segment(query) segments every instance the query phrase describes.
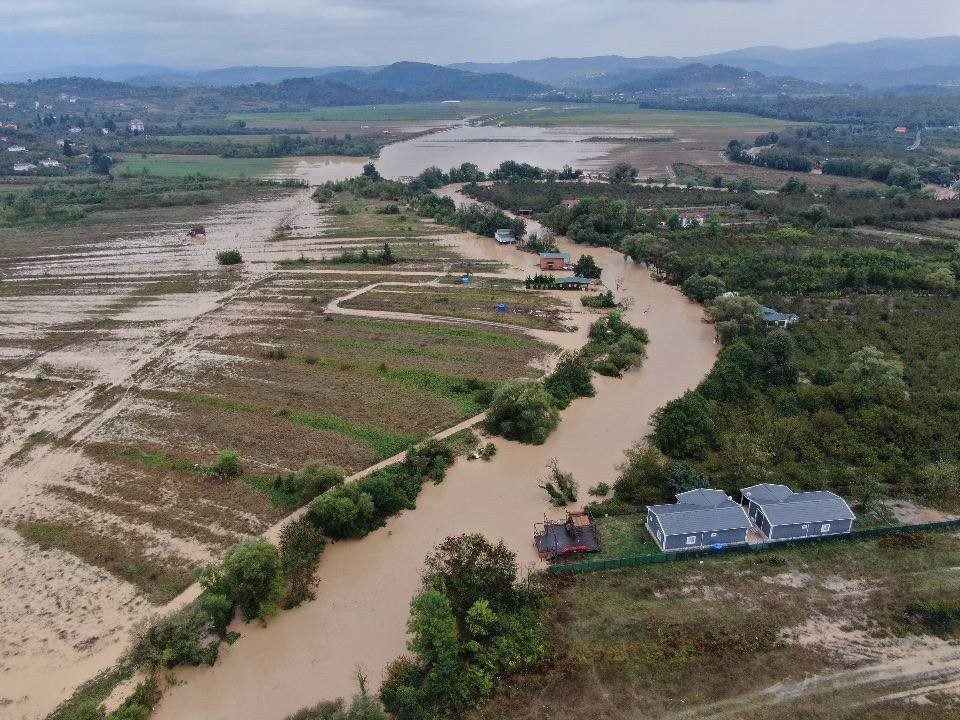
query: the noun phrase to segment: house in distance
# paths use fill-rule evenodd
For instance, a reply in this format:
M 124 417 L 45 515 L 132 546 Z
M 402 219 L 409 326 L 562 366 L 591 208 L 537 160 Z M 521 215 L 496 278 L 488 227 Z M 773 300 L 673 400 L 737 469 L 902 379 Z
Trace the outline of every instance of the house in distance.
M 510 229 L 497 229 L 495 233 L 495 238 L 498 244 L 515 244 L 517 241 L 514 231 Z
M 539 254 L 539 266 L 541 270 L 564 270 L 570 264 L 571 256 L 569 253 L 557 252 L 545 252 Z
M 851 532 L 855 515 L 843 498 L 829 491 L 796 492 L 784 485 L 763 483 L 742 489 L 741 495 L 749 517 L 769 540 L 787 540 L 847 534 Z
M 712 547 L 718 545 L 746 544 L 748 531 L 753 527 L 744 507 L 720 490 L 706 488 L 687 491 L 677 495 L 675 504 L 652 505 L 647 507 L 647 529 L 663 551 L 687 550 Z

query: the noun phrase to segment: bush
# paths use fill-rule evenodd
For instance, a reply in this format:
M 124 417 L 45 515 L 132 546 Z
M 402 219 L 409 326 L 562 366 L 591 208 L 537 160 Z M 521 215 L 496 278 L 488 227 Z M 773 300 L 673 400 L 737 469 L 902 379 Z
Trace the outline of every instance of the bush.
M 195 666 L 205 663 L 212 665 L 218 655 L 216 645 L 208 646 L 203 643 L 212 628 L 212 623 L 199 606 L 191 605 L 181 611 L 157 621 L 144 632 L 134 647 L 133 656 L 138 665 L 151 669 L 168 669 L 181 665 Z
M 455 453 L 448 443 L 437 439 L 431 439 L 408 451 L 402 465 L 404 471 L 413 478 L 428 479 L 436 483 L 442 481 L 448 468 L 455 461 Z
M 603 497 L 609 493 L 611 488 L 609 484 L 605 482 L 601 482 L 596 485 L 588 489 L 588 493 L 593 496 L 599 497 Z
M 555 405 L 561 409 L 566 408 L 576 397 L 592 397 L 596 392 L 592 382 L 592 369 L 577 355 L 565 355 L 560 361 L 554 371 L 544 380 L 544 386 L 553 398 Z
M 161 692 L 155 679 L 150 677 L 137 685 L 133 693 L 115 710 L 107 716 L 107 720 L 147 720 L 152 713 L 153 706 L 157 704 L 161 697 Z
M 571 472 L 562 472 L 555 457 L 547 463 L 548 475 L 537 485 L 547 492 L 553 505 L 557 507 L 563 507 L 570 503 L 576 502 L 578 486 Z
M 265 540 L 257 539 L 237 544 L 229 549 L 220 568 L 209 570 L 201 580 L 205 590 L 226 596 L 240 609 L 246 620 L 264 618 L 276 613 L 283 586 L 281 559 L 277 548 Z
M 228 449 L 221 451 L 217 463 L 213 466 L 213 471 L 222 478 L 230 478 L 242 476 L 244 469 L 243 464 L 237 452 L 233 450 Z
M 278 476 L 275 482 L 275 489 L 291 496 L 298 506 L 305 505 L 316 497 L 330 489 L 344 482 L 344 472 L 342 468 L 309 461 L 300 472 L 290 474 L 286 476 Z
M 681 397 L 666 404 L 655 412 L 653 424 L 654 430 L 651 437 L 655 445 L 666 454 L 679 459 L 696 458 L 704 458 L 708 449 L 716 443 L 715 427 L 710 415 L 710 402 L 697 392 L 689 391 Z
M 223 250 L 216 253 L 216 259 L 219 264 L 227 266 L 239 264 L 243 262 L 242 255 L 238 250 L 233 249 L 231 250 Z
M 311 502 L 308 517 L 320 532 L 334 539 L 342 539 L 352 537 L 361 537 L 380 525 L 382 521 L 378 517 L 373 500 L 369 494 L 362 492 L 356 483 L 347 483 L 321 495 Z
M 496 393 L 484 424 L 488 432 L 513 440 L 533 444 L 542 444 L 559 423 L 559 413 L 549 392 L 540 383 L 530 380 L 514 380 L 506 384 Z
M 281 602 L 284 608 L 294 608 L 306 600 L 312 600 L 314 596 L 312 589 L 315 571 L 326 545 L 326 539 L 307 518 L 301 518 L 286 525 L 281 531 L 279 547 L 283 574 L 289 584 Z
M 665 498 L 669 474 L 669 467 L 666 459 L 656 447 L 638 444 L 624 452 L 627 460 L 620 466 L 620 474 L 614 485 L 614 495 L 617 500 L 636 506 L 660 501 Z

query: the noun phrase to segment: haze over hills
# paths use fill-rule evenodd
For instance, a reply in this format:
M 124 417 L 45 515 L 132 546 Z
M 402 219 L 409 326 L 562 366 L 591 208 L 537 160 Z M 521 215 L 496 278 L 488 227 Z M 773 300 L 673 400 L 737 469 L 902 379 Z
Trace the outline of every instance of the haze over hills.
M 612 55 L 579 58 L 557 57 L 497 63 L 465 62 L 450 64 L 445 68 L 484 75 L 505 74 L 531 82 L 565 88 L 604 89 L 649 77 L 656 72 L 693 64 L 733 66 L 775 77 L 789 77 L 812 82 L 858 83 L 870 87 L 919 84 L 960 83 L 960 35 L 920 39 L 887 38 L 861 43 L 840 43 L 804 49 L 791 49 L 773 46 L 758 46 L 699 56 L 682 57 L 664 56 L 627 57 Z M 405 84 L 400 74 L 411 70 L 400 70 L 395 66 L 238 66 L 206 70 L 175 68 L 135 64 L 120 64 L 107 66 L 76 65 L 40 70 L 0 74 L 0 82 L 18 82 L 45 77 L 84 76 L 148 86 L 204 85 L 218 87 L 280 82 L 291 78 L 328 76 L 354 86 L 398 89 Z M 422 63 L 399 63 L 408 66 L 437 67 Z M 480 88 L 484 83 L 475 79 L 468 81 Z M 386 67 L 392 68 L 386 75 L 376 76 Z M 525 86 L 517 84 L 518 92 Z

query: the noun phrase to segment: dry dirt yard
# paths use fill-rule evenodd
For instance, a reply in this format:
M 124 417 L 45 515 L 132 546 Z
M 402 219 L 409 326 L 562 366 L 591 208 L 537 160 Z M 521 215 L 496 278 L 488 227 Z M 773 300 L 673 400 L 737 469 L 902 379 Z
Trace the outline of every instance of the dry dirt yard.
M 113 663 L 127 646 L 131 629 L 170 603 L 192 582 L 196 570 L 217 560 L 229 545 L 265 530 L 293 510 L 290 499 L 275 489 L 274 478 L 315 459 L 356 471 L 401 451 L 419 439 L 480 412 L 482 390 L 511 377 L 537 375 L 552 347 L 518 328 L 458 324 L 456 311 L 445 321 L 429 322 L 328 315 L 328 302 L 379 279 L 417 283 L 448 280 L 462 263 L 453 231 L 410 218 L 402 224 L 357 202 L 348 216 L 335 216 L 300 189 L 257 194 L 215 207 L 165 208 L 103 214 L 79 224 L 26 230 L 2 237 L 0 300 L 0 562 L 0 707 L 13 718 L 41 718 L 82 682 Z M 389 241 L 400 262 L 388 267 L 335 265 L 324 262 L 348 249 L 376 251 Z M 208 470 L 225 448 L 236 449 L 244 463 L 244 475 L 227 480 Z M 239 249 L 245 263 L 225 268 L 216 263 L 217 250 Z M 206 226 L 206 238 L 190 239 L 185 232 L 195 223 Z M 495 263 L 476 266 L 495 272 Z

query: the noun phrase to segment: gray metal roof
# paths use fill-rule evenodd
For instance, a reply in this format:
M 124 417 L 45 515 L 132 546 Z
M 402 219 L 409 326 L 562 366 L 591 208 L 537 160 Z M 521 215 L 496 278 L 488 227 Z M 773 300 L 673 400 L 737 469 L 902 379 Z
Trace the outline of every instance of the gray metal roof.
M 677 504 L 691 504 L 703 507 L 715 507 L 723 504 L 732 499 L 723 491 L 710 488 L 700 488 L 676 494 Z
M 781 498 L 769 497 L 764 498 L 750 497 L 747 493 L 763 486 L 756 486 L 752 488 L 746 488 L 741 492 L 762 509 L 764 515 L 772 525 L 785 525 L 837 521 L 842 520 L 852 520 L 856 517 L 845 500 L 834 493 L 827 491 L 814 491 L 798 493 L 791 492 L 789 496 Z M 777 488 L 786 487 L 773 485 L 768 487 Z
M 751 524 L 743 508 L 737 503 L 730 501 L 728 505 L 706 508 L 684 504 L 651 506 L 649 508 L 657 517 L 665 535 L 678 535 L 714 531 L 749 528 Z
M 774 502 L 782 501 L 795 494 L 787 485 L 764 483 L 745 488 L 741 490 L 741 494 L 746 498 L 757 504 L 773 501 Z
M 799 320 L 799 316 L 794 314 L 788 314 L 782 313 L 772 308 L 766 307 L 762 307 L 762 319 L 767 322 L 796 322 Z

